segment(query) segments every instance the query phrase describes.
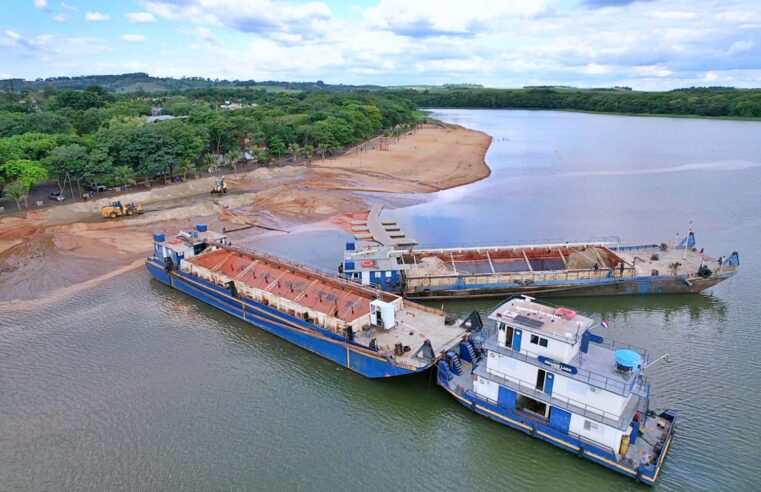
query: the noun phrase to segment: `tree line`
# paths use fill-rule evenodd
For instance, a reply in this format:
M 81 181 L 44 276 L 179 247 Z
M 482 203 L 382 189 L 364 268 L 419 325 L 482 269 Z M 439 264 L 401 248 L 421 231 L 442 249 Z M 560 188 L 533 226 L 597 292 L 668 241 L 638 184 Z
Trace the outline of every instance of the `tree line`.
M 399 96 L 410 99 L 419 107 L 434 108 L 474 108 L 570 110 L 611 113 L 744 118 L 761 118 L 761 89 L 745 90 L 719 87 L 681 89 L 664 92 L 640 92 L 628 90 L 586 90 L 537 87 L 522 89 L 482 89 L 426 90 L 422 91 L 408 90 L 394 92 Z
M 580 110 L 595 112 L 761 118 L 761 90 L 743 90 L 719 87 L 683 89 L 665 92 L 635 92 L 627 88 L 586 90 L 569 88 L 535 87 L 520 89 L 488 89 L 477 86 L 457 85 L 419 90 L 323 90 L 319 88 L 294 92 L 225 86 L 201 87 L 157 93 L 114 93 L 96 85 L 83 90 L 57 89 L 49 84 L 38 90 L 28 89 L 0 92 L 0 192 L 18 203 L 25 202 L 32 185 L 48 178 L 76 183 L 78 188 L 88 184 L 127 185 L 160 177 L 175 178 L 225 165 L 234 169 L 244 159 L 266 165 L 274 159 L 322 157 L 380 134 L 395 135 L 417 122 L 417 108 L 442 107 Z M 147 117 L 155 113 L 174 119 L 149 123 Z
M 414 102 L 400 96 L 377 91 L 336 92 L 314 91 L 291 93 L 251 90 L 202 88 L 151 95 L 110 93 L 96 85 L 83 91 L 46 89 L 38 91 L 6 92 L 0 95 L 0 190 L 19 204 L 25 201 L 31 186 L 44 179 L 57 179 L 60 185 L 69 180 L 79 187 L 94 183 L 117 186 L 164 177 L 169 179 L 225 165 L 234 169 L 243 158 L 265 165 L 277 158 L 322 157 L 386 132 L 416 122 Z M 174 118 L 149 123 L 148 116 L 160 111 L 161 115 Z

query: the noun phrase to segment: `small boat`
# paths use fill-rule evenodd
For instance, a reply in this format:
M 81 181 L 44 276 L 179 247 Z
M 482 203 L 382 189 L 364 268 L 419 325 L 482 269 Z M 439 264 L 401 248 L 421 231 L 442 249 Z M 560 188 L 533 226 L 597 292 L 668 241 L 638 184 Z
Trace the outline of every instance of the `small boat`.
M 538 302 L 527 296 L 510 298 L 490 314 L 488 325 L 448 353 L 437 365 L 437 382 L 464 406 L 478 413 L 652 486 L 656 482 L 671 444 L 677 424 L 677 412 L 669 410 L 656 413 L 649 408 L 650 384 L 644 375 L 649 359 L 646 351 L 608 341 L 591 332 L 598 323 L 572 310 Z
M 363 286 L 335 275 L 266 253 L 233 247 L 225 235 L 208 230 L 205 224 L 198 224 L 192 232 L 181 232 L 175 237 L 168 238 L 163 234 L 154 234 L 154 254 L 146 260 L 146 268 L 155 279 L 195 298 L 369 378 L 398 376 L 420 372 L 432 367 L 439 358 L 465 336 L 467 329 L 457 318 L 440 310 L 417 304 L 390 293 Z

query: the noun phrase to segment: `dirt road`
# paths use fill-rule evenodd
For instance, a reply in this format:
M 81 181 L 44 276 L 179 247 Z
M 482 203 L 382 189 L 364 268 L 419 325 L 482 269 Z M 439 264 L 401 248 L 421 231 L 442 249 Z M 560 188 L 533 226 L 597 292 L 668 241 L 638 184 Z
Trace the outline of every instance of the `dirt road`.
M 311 165 L 279 168 L 264 168 L 227 178 L 230 193 L 223 195 L 209 195 L 213 178 L 204 178 L 154 190 L 147 190 L 120 197 L 122 201 L 141 201 L 146 209 L 146 215 L 112 220 L 99 219 L 99 210 L 109 199 L 74 204 L 28 212 L 24 218 L 12 217 L 0 218 L 0 301 L 37 298 L 52 291 L 88 281 L 135 262 L 152 251 L 151 232 L 162 231 L 169 233 L 203 222 L 215 230 L 239 228 L 241 224 L 256 226 L 238 234 L 252 235 L 261 231 L 256 225 L 285 230 L 305 223 L 332 219 L 337 225 L 342 222 L 341 217 L 366 210 L 382 197 L 387 206 L 398 202 L 398 194 L 428 193 L 469 183 L 489 176 L 490 170 L 483 160 L 492 138 L 483 133 L 458 127 L 440 127 L 428 126 L 391 143 L 388 150 L 366 150 L 331 159 L 313 161 Z

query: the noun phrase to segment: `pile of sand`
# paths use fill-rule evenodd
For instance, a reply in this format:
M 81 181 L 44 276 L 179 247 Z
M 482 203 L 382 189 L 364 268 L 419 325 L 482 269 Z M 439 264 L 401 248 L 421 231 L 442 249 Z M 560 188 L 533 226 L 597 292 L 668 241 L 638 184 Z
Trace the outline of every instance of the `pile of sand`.
M 368 173 L 381 173 L 394 178 L 398 181 L 406 181 L 435 188 L 439 190 L 458 186 L 483 179 L 490 174 L 490 170 L 486 164 L 484 158 L 492 137 L 484 133 L 452 125 L 445 127 L 427 125 L 403 137 L 397 142 L 391 144 L 386 151 L 373 150 L 356 152 L 333 159 L 316 162 L 320 167 L 341 168 Z

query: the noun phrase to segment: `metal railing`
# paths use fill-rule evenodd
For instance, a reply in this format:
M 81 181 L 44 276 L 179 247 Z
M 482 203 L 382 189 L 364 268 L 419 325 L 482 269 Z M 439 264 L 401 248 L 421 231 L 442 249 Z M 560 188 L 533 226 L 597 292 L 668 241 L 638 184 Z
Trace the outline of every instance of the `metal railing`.
M 618 454 L 616 450 L 604 444 L 592 440 L 584 436 L 582 436 L 567 429 L 566 434 L 569 436 L 599 448 L 605 449 L 614 455 Z M 538 415 L 526 415 L 524 410 L 523 412 L 523 417 L 535 423 L 539 423 L 541 425 L 547 425 L 549 420 Z M 475 390 L 471 390 L 475 397 L 488 403 L 495 406 L 501 407 L 500 403 L 482 394 L 475 395 Z M 462 395 L 468 391 L 467 389 L 454 383 L 449 387 L 454 390 L 458 395 Z M 515 409 L 520 412 L 522 410 Z
M 563 373 L 562 375 L 588 384 L 595 387 L 614 393 L 621 396 L 627 396 L 633 392 L 634 388 L 637 384 L 638 376 L 631 377 L 631 381 L 618 381 L 607 376 L 576 367 L 577 374 Z M 528 351 L 524 350 L 520 352 L 500 346 L 494 339 L 485 341 L 484 347 L 488 350 L 522 361 L 543 369 L 548 367 L 538 361 L 538 355 Z M 642 375 L 642 384 L 645 384 L 645 379 Z
M 617 236 L 603 236 L 580 241 L 571 241 L 556 239 L 540 239 L 509 241 L 500 241 L 453 243 L 426 243 L 416 246 L 412 251 L 444 249 L 447 250 L 468 249 L 472 250 L 485 249 L 507 249 L 533 247 L 536 248 L 554 248 L 588 246 L 603 246 L 607 247 L 619 244 L 621 239 Z
M 461 278 L 465 287 L 471 284 L 481 285 L 486 284 L 511 283 L 528 286 L 540 281 L 566 281 L 623 278 L 630 278 L 636 276 L 636 270 L 632 267 L 625 267 L 622 274 L 620 268 L 581 269 L 547 270 L 537 272 L 529 271 L 512 272 L 476 273 L 455 272 L 444 274 L 429 274 L 414 276 L 414 269 L 407 270 L 407 286 L 419 289 L 435 285 L 436 280 L 442 281 L 439 286 L 457 285 L 457 281 Z
M 631 251 L 655 249 L 659 249 L 661 245 L 655 244 L 647 244 L 643 245 L 619 246 L 609 248 L 613 251 Z
M 518 379 L 491 368 L 484 370 L 480 366 L 476 371 L 476 374 L 495 381 L 502 386 L 516 390 L 523 394 L 552 406 L 561 408 L 595 420 L 619 429 L 625 429 L 629 421 L 624 419 L 624 415 L 618 415 L 571 398 L 560 395 L 556 393 L 548 394 Z M 640 396 L 633 395 L 637 400 L 631 410 L 632 415 Z M 625 409 L 630 407 L 629 403 Z

